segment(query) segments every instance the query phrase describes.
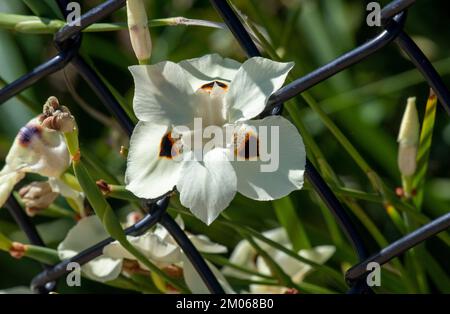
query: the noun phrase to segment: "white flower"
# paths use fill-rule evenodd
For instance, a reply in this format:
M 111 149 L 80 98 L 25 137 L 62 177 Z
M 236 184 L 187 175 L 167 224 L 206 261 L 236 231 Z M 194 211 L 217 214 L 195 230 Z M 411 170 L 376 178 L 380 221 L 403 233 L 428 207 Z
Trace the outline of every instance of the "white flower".
M 213 53 L 200 58 L 183 61 L 177 64 L 169 61 L 147 66 L 130 66 L 135 83 L 134 110 L 139 120 L 131 138 L 126 175 L 127 188 L 138 197 L 154 199 L 176 188 L 180 193 L 180 201 L 205 223 L 210 224 L 231 202 L 237 192 L 256 200 L 271 200 L 280 198 L 302 187 L 305 164 L 305 150 L 301 137 L 295 127 L 283 117 L 269 117 L 259 120 L 253 120 L 263 111 L 270 96 L 281 87 L 293 64 L 276 62 L 259 57 L 252 58 L 241 64 Z M 260 126 L 279 128 L 279 136 L 272 139 L 269 135 L 267 146 L 274 144 L 279 146 L 279 167 L 272 172 L 261 172 L 262 161 L 258 152 L 249 155 L 247 151 L 250 142 L 260 143 Z M 232 130 L 223 143 L 219 141 L 208 147 L 202 143 L 203 155 L 198 159 L 198 148 L 191 144 L 191 139 L 204 134 L 208 128 L 214 126 L 221 130 Z M 200 118 L 203 129 L 196 128 L 194 119 Z M 236 162 L 234 157 L 241 157 Z
M 273 259 L 296 284 L 301 283 L 306 275 L 314 269 L 311 266 L 296 259 L 279 250 L 276 249 L 259 240 L 255 240 L 261 248 L 267 252 Z M 230 257 L 229 261 L 234 264 L 241 266 L 249 270 L 256 271 L 264 275 L 271 275 L 270 269 L 264 260 L 251 245 L 247 240 L 242 240 L 236 247 Z M 335 247 L 330 245 L 323 245 L 308 249 L 299 250 L 298 255 L 319 264 L 325 263 L 335 252 Z M 293 249 L 284 228 L 278 228 L 263 233 L 264 236 L 280 244 L 289 249 Z M 284 287 L 253 284 L 250 287 L 250 293 L 285 293 L 288 289 Z M 250 275 L 230 267 L 224 267 L 222 272 L 226 275 L 238 278 L 257 280 L 261 280 L 260 276 Z
M 6 158 L 4 167 L 0 172 L 0 206 L 4 204 L 16 184 L 24 177 L 27 172 L 36 173 L 42 176 L 58 178 L 70 165 L 70 158 L 64 138 L 60 132 L 48 129 L 41 126 L 37 117 L 28 122 L 19 132 Z
M 90 216 L 80 219 L 76 224 L 67 234 L 64 240 L 59 244 L 57 249 L 60 260 L 68 259 L 73 257 L 82 251 L 104 240 L 109 237 L 108 233 L 105 231 L 101 222 L 97 216 Z M 114 259 L 101 255 L 82 266 L 83 273 L 89 278 L 100 282 L 104 282 L 112 280 L 118 277 L 122 270 L 122 259 Z
M 137 248 L 142 252 L 142 254 L 160 268 L 169 268 L 172 266 L 176 266 L 182 269 L 184 278 L 191 291 L 195 293 L 207 293 L 208 291 L 201 279 L 181 249 L 167 231 L 162 226 L 157 225 L 153 231 L 149 231 L 140 236 L 128 236 L 128 240 Z M 108 236 L 97 216 L 90 216 L 82 219 L 71 229 L 64 240 L 58 247 L 58 253 L 61 259 L 66 259 L 74 256 L 83 250 L 107 238 Z M 104 247 L 102 255 L 82 266 L 82 271 L 91 279 L 102 282 L 109 281 L 117 278 L 123 269 L 123 264 L 124 260 L 136 261 L 135 257 L 126 250 L 116 241 Z M 202 252 L 216 254 L 228 252 L 226 247 L 212 242 L 205 236 L 188 234 L 188 236 L 198 250 Z M 220 282 L 228 292 L 232 292 L 231 288 L 228 284 L 223 276 L 212 264 L 208 263 L 212 270 L 218 278 Z M 181 218 L 177 218 L 177 223 L 183 228 L 185 227 Z M 148 271 L 148 269 L 144 264 L 139 263 L 140 268 Z

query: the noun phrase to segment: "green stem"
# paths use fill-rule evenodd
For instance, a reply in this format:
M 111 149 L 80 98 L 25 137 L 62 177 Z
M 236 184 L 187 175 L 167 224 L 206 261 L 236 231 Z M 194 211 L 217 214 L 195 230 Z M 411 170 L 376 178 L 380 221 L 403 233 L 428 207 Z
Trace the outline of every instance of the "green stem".
M 111 198 L 124 200 L 132 202 L 139 203 L 140 199 L 134 195 L 134 194 L 127 190 L 126 190 L 125 186 L 119 185 L 108 185 L 109 189 L 109 190 L 106 195 L 106 196 Z
M 32 245 L 26 245 L 25 256 L 48 265 L 54 265 L 60 262 L 60 259 L 56 250 L 44 247 Z
M 272 204 L 279 222 L 283 226 L 286 231 L 295 251 L 298 251 L 302 249 L 307 249 L 311 248 L 311 245 L 308 236 L 302 223 L 296 211 L 291 198 L 289 197 L 286 197 L 272 201 Z
M 53 34 L 66 25 L 65 21 L 54 19 L 43 18 L 35 16 L 30 16 L 4 13 L 0 11 L 0 28 L 8 29 L 14 31 L 33 34 Z M 149 20 L 148 25 L 150 27 L 177 26 L 196 26 L 212 28 L 223 28 L 223 24 L 210 21 L 194 19 L 190 19 L 182 17 L 171 17 L 173 18 L 168 18 Z M 118 31 L 128 29 L 127 22 L 121 23 L 96 23 L 91 25 L 82 31 L 85 32 L 105 32 Z
M 3 251 L 8 252 L 10 250 L 12 243 L 12 241 L 2 233 L 0 231 L 0 250 Z

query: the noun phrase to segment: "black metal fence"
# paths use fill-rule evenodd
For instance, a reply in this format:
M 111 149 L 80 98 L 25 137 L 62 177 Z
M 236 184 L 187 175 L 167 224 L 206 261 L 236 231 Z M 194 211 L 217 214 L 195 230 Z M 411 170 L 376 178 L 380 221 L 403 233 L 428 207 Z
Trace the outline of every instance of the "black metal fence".
M 310 73 L 288 84 L 271 96 L 265 114 L 270 115 L 280 114 L 282 110 L 282 103 L 298 95 L 306 90 L 379 51 L 390 43 L 395 42 L 410 58 L 412 62 L 422 74 L 436 94 L 441 104 L 450 116 L 450 95 L 441 78 L 430 62 L 403 29 L 407 10 L 416 0 L 395 0 L 383 8 L 381 13 L 382 29 L 379 35 L 372 39 Z M 0 104 L 15 96 L 41 79 L 62 69 L 70 62 L 96 94 L 104 105 L 114 116 L 129 136 L 135 126 L 100 78 L 78 53 L 82 37 L 81 31 L 90 25 L 99 21 L 125 5 L 126 0 L 109 0 L 81 15 L 80 25 L 68 24 L 55 33 L 54 42 L 59 53 L 54 57 L 0 90 Z M 358 256 L 360 262 L 347 271 L 345 276 L 350 288 L 349 293 L 371 293 L 366 283 L 366 265 L 371 262 L 376 262 L 382 265 L 420 243 L 442 231 L 450 226 L 450 213 L 446 214 L 398 240 L 373 255 L 369 256 L 360 234 L 355 228 L 346 211 L 311 162 L 307 160 L 306 177 L 335 218 L 348 238 Z M 170 233 L 186 254 L 205 283 L 211 293 L 223 294 L 224 291 L 202 257 L 185 234 L 166 212 L 169 202 L 168 196 L 145 204 L 149 211 L 143 219 L 125 231 L 129 235 L 141 235 L 157 223 L 163 225 Z M 56 280 L 68 273 L 67 265 L 73 261 L 82 265 L 102 254 L 103 248 L 115 239 L 108 238 L 73 257 L 53 266 L 43 265 L 44 270 L 32 280 L 31 285 L 36 292 L 47 293 L 54 288 Z M 209 0 L 249 57 L 259 56 L 260 52 L 236 14 L 226 0 Z M 40 246 L 44 244 L 35 227 L 14 197 L 10 197 L 6 206 L 31 243 Z M 57 0 L 60 9 L 67 18 L 67 0 Z

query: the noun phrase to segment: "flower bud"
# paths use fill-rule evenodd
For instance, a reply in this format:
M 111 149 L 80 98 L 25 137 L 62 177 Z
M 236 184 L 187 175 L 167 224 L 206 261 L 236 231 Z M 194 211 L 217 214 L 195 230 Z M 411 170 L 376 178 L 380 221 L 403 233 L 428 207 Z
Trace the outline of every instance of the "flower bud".
M 148 27 L 148 20 L 145 7 L 143 0 L 127 0 L 127 9 L 128 25 L 131 43 L 136 56 L 140 63 L 146 64 L 151 57 L 152 45 L 150 34 Z
M 416 170 L 416 160 L 420 131 L 420 124 L 415 102 L 416 98 L 412 97 L 408 98 L 406 110 L 403 116 L 398 137 L 399 146 L 398 157 L 398 165 L 402 175 L 408 177 L 414 174 Z
M 71 115 L 70 110 L 66 107 L 60 105 L 58 100 L 55 96 L 51 96 L 44 105 L 43 110 L 43 114 L 40 118 L 42 126 L 49 129 L 59 131 L 65 133 L 72 132 L 76 126 L 74 117 Z
M 52 188 L 48 182 L 32 182 L 32 183 L 24 187 L 19 190 L 19 194 L 25 206 L 26 211 L 29 216 L 33 216 L 41 210 L 46 209 L 49 205 L 53 203 L 56 198 L 58 197 L 58 193 L 53 192 Z
M 5 166 L 0 172 L 0 206 L 2 206 L 9 196 L 16 184 L 23 179 L 26 173 L 35 173 L 45 177 L 59 177 L 70 166 L 70 158 L 66 143 L 61 133 L 44 127 L 40 123 L 38 118 L 35 118 L 30 121 L 19 132 L 5 159 Z

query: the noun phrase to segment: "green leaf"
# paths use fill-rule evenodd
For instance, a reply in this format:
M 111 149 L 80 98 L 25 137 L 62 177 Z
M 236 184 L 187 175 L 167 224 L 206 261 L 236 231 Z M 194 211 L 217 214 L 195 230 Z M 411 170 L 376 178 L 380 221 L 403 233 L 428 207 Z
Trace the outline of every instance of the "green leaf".
M 446 272 L 442 268 L 429 252 L 424 250 L 424 251 L 421 257 L 424 259 L 423 261 L 426 266 L 426 271 L 429 276 L 434 284 L 439 288 L 440 292 L 447 294 L 450 294 L 450 279 Z
M 51 18 L 59 16 L 57 14 L 51 6 L 47 3 L 51 1 L 33 0 L 22 0 L 23 3 L 36 15 L 40 17 L 44 17 Z
M 116 216 L 112 209 L 108 203 L 104 198 L 102 193 L 97 186 L 95 182 L 90 175 L 83 163 L 81 158 L 81 160 L 73 162 L 74 172 L 88 200 L 95 212 L 102 222 L 106 230 L 111 236 L 117 240 L 121 240 L 126 239 L 125 234 Z
M 280 224 L 284 227 L 293 246 L 294 251 L 298 251 L 302 249 L 312 248 L 303 225 L 300 220 L 298 216 L 291 198 L 289 197 L 284 197 L 284 198 L 272 201 L 273 206 Z
M 9 251 L 9 250 L 11 247 L 11 240 L 4 235 L 4 234 L 0 232 L 0 250 L 5 251 Z
M 432 141 L 433 131 L 434 127 L 437 103 L 437 98 L 432 89 L 430 93 L 426 106 L 425 115 L 423 120 L 417 156 L 417 169 L 414 176 L 413 181 L 413 187 L 416 191 L 416 195 L 413 197 L 413 201 L 417 208 L 420 210 L 423 202 L 425 181 L 428 165 Z

